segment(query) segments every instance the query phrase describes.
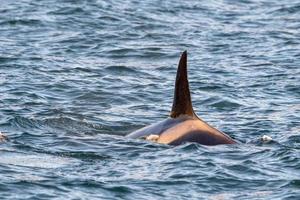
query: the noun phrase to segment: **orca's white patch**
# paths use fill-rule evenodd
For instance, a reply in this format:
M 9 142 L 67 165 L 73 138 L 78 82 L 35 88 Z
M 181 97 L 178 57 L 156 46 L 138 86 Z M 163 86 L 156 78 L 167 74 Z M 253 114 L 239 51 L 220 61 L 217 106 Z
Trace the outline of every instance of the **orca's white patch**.
M 150 141 L 155 142 L 158 140 L 159 136 L 160 135 L 152 135 L 152 134 L 148 136 L 147 135 L 146 140 Z

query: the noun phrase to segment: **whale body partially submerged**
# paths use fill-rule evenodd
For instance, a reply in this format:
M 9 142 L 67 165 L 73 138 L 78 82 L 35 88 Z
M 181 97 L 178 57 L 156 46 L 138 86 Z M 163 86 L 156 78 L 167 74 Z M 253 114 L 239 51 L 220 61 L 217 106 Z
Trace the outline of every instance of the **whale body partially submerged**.
M 168 118 L 164 120 L 154 124 L 145 127 L 135 131 L 127 135 L 126 137 L 135 139 L 140 138 L 148 139 L 155 142 L 160 143 L 172 145 L 179 145 L 183 143 L 190 142 L 194 142 L 205 145 L 232 144 L 236 143 L 234 140 L 224 133 L 211 126 L 199 118 L 195 113 L 193 109 L 189 87 L 187 72 L 187 53 L 186 51 L 182 53 L 178 66 L 175 87 L 173 103 L 172 109 Z

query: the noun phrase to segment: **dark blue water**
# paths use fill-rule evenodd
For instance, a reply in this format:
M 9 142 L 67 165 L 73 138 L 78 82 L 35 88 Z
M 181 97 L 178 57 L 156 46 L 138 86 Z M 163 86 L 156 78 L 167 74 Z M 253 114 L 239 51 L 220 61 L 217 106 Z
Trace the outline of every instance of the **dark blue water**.
M 38 0 L 8 1 L 2 0 L 0 8 L 0 131 L 8 136 L 8 141 L 0 143 L 0 199 L 205 199 L 300 199 L 300 1 L 245 0 L 183 1 L 176 0 L 158 1 L 154 0 L 136 1 L 132 0 L 118 1 L 79 1 Z M 223 145 L 211 147 L 190 143 L 175 147 L 138 140 L 130 140 L 123 137 L 132 131 L 167 117 L 171 107 L 176 69 L 180 53 L 184 50 L 188 51 L 189 75 L 194 109 L 201 118 L 239 141 L 239 145 Z M 272 137 L 273 141 L 264 143 L 259 140 L 264 134 Z

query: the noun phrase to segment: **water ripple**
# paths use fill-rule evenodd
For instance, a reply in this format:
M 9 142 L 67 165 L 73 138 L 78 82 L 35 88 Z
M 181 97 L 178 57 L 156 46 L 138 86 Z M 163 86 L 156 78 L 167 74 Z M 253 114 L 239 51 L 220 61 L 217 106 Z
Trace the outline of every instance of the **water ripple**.
M 299 2 L 295 0 L 281 1 L 250 0 L 234 1 L 179 1 L 175 0 L 159 1 L 152 0 L 140 1 L 127 0 L 103 1 L 24 1 L 2 1 L 0 12 L 0 131 L 10 139 L 0 144 L 0 169 L 1 177 L 0 190 L 2 199 L 202 199 L 299 199 L 299 189 L 300 143 L 299 134 L 300 128 L 299 85 L 300 81 Z M 174 147 L 124 138 L 127 133 L 167 117 L 172 105 L 173 87 L 179 54 L 184 50 L 188 50 L 189 76 L 194 109 L 204 120 L 241 142 L 236 145 L 210 147 L 189 143 Z M 274 138 L 269 143 L 261 140 L 263 134 Z

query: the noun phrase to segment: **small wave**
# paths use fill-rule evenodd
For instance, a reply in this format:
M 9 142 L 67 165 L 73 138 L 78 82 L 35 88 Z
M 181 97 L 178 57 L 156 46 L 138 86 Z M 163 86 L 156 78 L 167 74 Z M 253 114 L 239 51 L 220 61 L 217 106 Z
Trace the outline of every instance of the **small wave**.
M 132 193 L 132 188 L 128 187 L 129 186 L 117 185 L 112 186 L 106 185 L 102 186 L 107 190 L 111 192 L 118 193 L 123 193 L 121 194 L 128 193 Z
M 9 123 L 13 125 L 13 127 L 24 128 L 39 128 L 43 125 L 42 124 L 40 121 L 33 119 L 31 119 L 19 116 L 17 116 L 9 120 Z
M 297 5 L 287 6 L 283 6 L 280 8 L 274 10 L 268 13 L 273 14 L 285 14 L 289 13 L 290 14 L 294 14 L 300 12 L 300 4 L 295 4 Z
M 33 19 L 11 19 L 13 20 L 8 20 L 0 22 L 0 25 L 4 26 L 5 25 L 21 25 L 32 26 L 41 25 L 43 24 L 41 20 Z
M 220 110 L 229 110 L 236 109 L 242 106 L 242 105 L 238 103 L 231 100 L 222 100 L 215 98 L 209 98 L 205 100 L 204 103 L 208 104 L 210 106 Z
M 45 154 L 28 154 L 18 153 L 14 152 L 14 153 L 5 152 L 1 152 L 0 163 L 2 164 L 9 165 L 13 165 L 26 167 L 43 168 L 58 168 L 66 165 L 71 163 L 72 161 L 73 160 L 61 157 L 53 156 Z
M 112 66 L 109 66 L 105 68 L 107 70 L 111 72 L 117 72 L 118 74 L 121 73 L 136 73 L 137 71 L 133 68 L 121 65 L 116 65 Z
M 118 22 L 122 21 L 122 19 L 120 18 L 118 18 L 114 16 L 102 16 L 98 18 L 98 19 L 102 21 L 103 19 L 103 21 Z
M 11 61 L 17 60 L 19 58 L 15 57 L 10 57 L 0 56 L 0 64 L 5 63 Z
M 285 90 L 286 90 L 292 94 L 296 96 L 300 97 L 300 87 L 295 85 L 287 85 L 285 86 Z
M 61 131 L 68 133 L 87 134 L 96 134 L 100 132 L 101 130 L 105 130 L 105 126 L 92 124 L 87 122 L 81 121 L 76 120 L 68 117 L 48 118 L 42 120 L 38 119 L 27 118 L 25 117 L 18 116 L 10 120 L 10 124 L 11 124 L 15 127 L 17 127 L 25 130 L 30 129 L 42 129 L 40 130 L 49 129 L 53 129 Z
M 202 91 L 216 91 L 221 90 L 225 87 L 221 85 L 204 85 L 200 83 L 198 82 L 194 84 L 201 85 L 202 85 L 204 86 L 200 86 L 199 88 L 199 86 L 196 88 L 195 89 Z M 191 82 L 190 80 L 192 86 L 193 83 L 192 80 Z
M 64 157 L 67 157 L 74 158 L 82 160 L 95 162 L 97 160 L 103 160 L 110 159 L 111 157 L 107 155 L 102 155 L 96 152 L 80 151 L 75 152 L 67 151 L 66 152 L 62 152 L 56 153 L 54 154 L 56 155 Z
M 294 179 L 296 180 L 292 180 L 290 183 L 290 185 L 294 187 L 299 189 L 300 187 L 300 179 Z
M 59 8 L 53 11 L 50 11 L 46 14 L 53 15 L 65 15 L 80 14 L 86 13 L 87 15 L 87 13 L 83 8 L 79 7 L 61 7 L 63 8 Z
M 150 47 L 150 49 L 144 48 L 126 48 L 122 47 L 124 48 L 117 48 L 107 51 L 106 56 L 110 58 L 121 58 L 125 57 L 128 58 L 132 57 L 147 58 L 156 58 L 156 59 L 160 58 L 164 58 L 167 56 L 171 56 L 161 51 L 150 50 L 154 47 Z

